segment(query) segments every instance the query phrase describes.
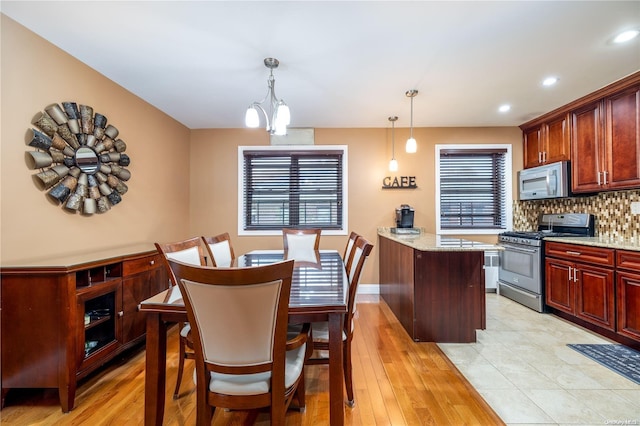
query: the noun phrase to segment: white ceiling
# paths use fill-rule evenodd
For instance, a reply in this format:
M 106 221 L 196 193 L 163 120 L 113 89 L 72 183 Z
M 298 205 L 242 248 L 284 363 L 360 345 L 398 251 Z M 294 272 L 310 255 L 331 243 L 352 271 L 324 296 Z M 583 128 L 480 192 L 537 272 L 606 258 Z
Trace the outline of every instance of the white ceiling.
M 612 38 L 623 29 L 640 28 L 640 1 L 351 1 L 103 1 L 2 1 L 0 7 L 2 12 L 190 128 L 242 128 L 246 106 L 266 95 L 268 72 L 262 61 L 266 56 L 280 59 L 280 67 L 275 71 L 276 93 L 291 107 L 291 127 L 389 127 L 388 116 L 399 115 L 396 127 L 409 127 L 410 101 L 404 94 L 409 89 L 420 90 L 414 101 L 414 126 L 517 126 L 634 72 L 640 70 L 640 38 L 621 46 L 612 44 Z M 554 88 L 542 88 L 541 79 L 552 74 L 561 80 Z M 506 102 L 513 106 L 508 114 L 498 113 L 497 107 Z

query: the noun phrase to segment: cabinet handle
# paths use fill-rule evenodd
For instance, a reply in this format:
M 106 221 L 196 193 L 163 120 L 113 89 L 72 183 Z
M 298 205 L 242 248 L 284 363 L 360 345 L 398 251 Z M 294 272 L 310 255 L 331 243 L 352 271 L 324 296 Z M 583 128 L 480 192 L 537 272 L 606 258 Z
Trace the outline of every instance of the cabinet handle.
M 571 282 L 573 280 L 572 275 L 572 269 L 574 268 L 570 267 L 568 269 L 568 281 Z
M 155 264 L 155 260 L 151 260 L 150 263 L 150 265 L 154 265 Z
M 545 150 L 543 153 L 543 162 L 546 162 L 547 160 L 547 154 Z
M 574 275 L 573 280 L 574 282 L 578 282 L 578 277 L 577 279 L 578 273 L 578 272 L 577 268 L 574 268 Z
M 580 256 L 581 254 L 581 252 L 572 251 L 568 251 L 567 249 L 566 254 L 576 256 Z
M 119 318 L 123 317 L 124 313 L 123 311 L 119 311 L 117 315 L 118 315 Z
M 542 152 L 539 151 L 538 160 L 539 163 L 542 163 Z
M 607 171 L 603 171 L 603 185 L 607 185 L 607 173 L 608 173 Z
M 597 175 L 597 183 L 600 187 L 601 183 L 601 177 L 600 179 L 601 172 L 598 172 Z

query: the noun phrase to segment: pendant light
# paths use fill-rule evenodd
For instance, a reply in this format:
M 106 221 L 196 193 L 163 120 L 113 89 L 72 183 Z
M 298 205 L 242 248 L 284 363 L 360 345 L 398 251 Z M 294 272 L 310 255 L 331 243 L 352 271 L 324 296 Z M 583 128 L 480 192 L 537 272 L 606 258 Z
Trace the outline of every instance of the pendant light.
M 258 110 L 262 113 L 266 122 L 266 129 L 270 134 L 281 135 L 286 135 L 287 131 L 287 127 L 290 123 L 290 112 L 288 107 L 282 99 L 278 99 L 275 93 L 275 79 L 273 75 L 273 70 L 279 67 L 279 61 L 274 58 L 264 58 L 264 65 L 271 71 L 268 80 L 268 91 L 264 98 L 260 101 L 253 102 L 247 109 L 245 117 L 245 123 L 247 127 L 254 128 L 259 127 L 259 117 Z M 266 104 L 269 112 L 262 106 L 262 104 Z
M 407 153 L 415 153 L 417 150 L 417 143 L 413 136 L 413 98 L 418 94 L 418 90 L 413 89 L 406 92 L 406 96 L 411 98 L 411 105 L 410 128 L 410 137 L 406 143 L 405 149 Z
M 396 116 L 392 116 L 387 119 L 392 123 L 392 158 L 389 163 L 389 171 L 394 172 L 398 171 L 398 163 L 396 159 L 395 158 L 395 121 L 397 121 L 398 117 Z

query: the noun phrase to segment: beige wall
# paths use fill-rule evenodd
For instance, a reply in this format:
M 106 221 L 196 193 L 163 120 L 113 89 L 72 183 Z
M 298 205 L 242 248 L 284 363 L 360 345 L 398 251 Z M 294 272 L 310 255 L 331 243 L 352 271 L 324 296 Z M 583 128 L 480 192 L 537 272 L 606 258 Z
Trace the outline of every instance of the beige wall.
M 238 237 L 237 230 L 237 148 L 242 145 L 268 145 L 268 135 L 264 130 L 228 129 L 190 130 L 95 71 L 8 18 L 2 14 L 2 69 L 1 152 L 0 261 L 4 265 L 27 260 L 117 247 L 134 243 L 175 240 L 195 235 L 230 232 L 237 254 L 253 249 L 281 247 L 281 237 Z M 71 213 L 59 206 L 34 183 L 33 176 L 37 171 L 28 169 L 25 157 L 28 130 L 33 116 L 48 104 L 72 101 L 92 106 L 120 130 L 120 136 L 127 144 L 132 176 L 122 202 L 106 213 L 87 216 Z M 517 127 L 504 128 L 416 128 L 414 133 L 419 145 L 417 154 L 404 154 L 404 142 L 410 133 L 408 128 L 396 128 L 396 156 L 400 166 L 397 176 L 416 176 L 418 190 L 381 190 L 382 179 L 389 174 L 387 167 L 391 154 L 390 128 L 360 129 L 315 129 L 315 144 L 348 145 L 348 229 L 358 231 L 376 244 L 378 226 L 392 226 L 394 208 L 405 202 L 416 209 L 415 225 L 435 231 L 434 144 L 507 143 L 513 146 L 514 172 L 522 167 L 521 133 Z M 375 248 L 362 276 L 362 283 L 378 283 L 377 252 Z M 344 249 L 346 236 L 323 236 L 322 248 Z M 495 235 L 469 237 L 477 240 L 495 242 Z
M 315 145 L 348 145 L 348 229 L 360 233 L 377 245 L 377 227 L 393 225 L 395 207 L 405 202 L 415 208 L 415 226 L 426 228 L 430 232 L 435 232 L 435 194 L 434 177 L 436 144 L 511 144 L 513 148 L 513 176 L 522 166 L 522 152 L 521 131 L 516 127 L 502 128 L 414 128 L 414 135 L 418 142 L 418 153 L 407 155 L 404 151 L 404 142 L 409 135 L 409 129 L 404 128 L 396 129 L 396 149 L 395 156 L 399 163 L 399 171 L 392 176 L 416 176 L 418 190 L 381 190 L 383 177 L 390 175 L 387 168 L 391 155 L 391 140 L 390 129 L 315 129 Z M 235 251 L 241 253 L 253 249 L 273 249 L 282 247 L 281 237 L 241 237 L 237 236 L 238 196 L 237 178 L 238 168 L 238 145 L 269 145 L 268 135 L 264 130 L 228 129 L 192 130 L 191 147 L 191 185 L 190 230 L 193 235 L 229 232 L 232 238 Z M 361 283 L 372 284 L 378 283 L 378 259 L 375 247 L 361 279 Z M 343 250 L 347 236 L 325 236 L 321 240 L 321 248 Z M 468 238 L 494 243 L 496 235 L 475 235 Z
M 119 247 L 128 244 L 181 238 L 188 233 L 189 189 L 189 129 L 159 111 L 113 82 L 5 16 L 1 14 L 1 77 L 0 224 L 0 261 L 4 266 L 25 260 Z M 58 205 L 35 184 L 33 176 L 39 171 L 28 169 L 24 153 L 29 150 L 27 135 L 33 116 L 50 104 L 71 101 L 90 106 L 107 117 L 109 122 L 120 130 L 119 137 L 127 143 L 127 154 L 131 157 L 129 188 L 122 201 L 106 213 L 87 216 L 71 213 Z

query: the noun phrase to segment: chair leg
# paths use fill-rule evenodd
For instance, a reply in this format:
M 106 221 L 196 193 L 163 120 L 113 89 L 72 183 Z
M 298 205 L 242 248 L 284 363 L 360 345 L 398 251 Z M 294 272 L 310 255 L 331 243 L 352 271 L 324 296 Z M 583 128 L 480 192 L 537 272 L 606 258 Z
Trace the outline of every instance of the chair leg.
M 296 395 L 298 402 L 299 408 L 298 406 L 300 412 L 303 413 L 306 411 L 306 401 L 305 378 L 305 370 L 303 366 L 303 370 L 296 390 Z
M 215 412 L 215 408 L 207 404 L 203 407 L 201 409 L 197 409 L 196 418 L 196 426 L 210 426 Z
M 173 396 L 173 399 L 179 399 L 179 390 L 181 383 L 183 372 L 185 358 L 185 354 L 186 346 L 183 338 L 180 335 L 179 344 L 179 361 L 177 377 L 176 384 Z
M 343 362 L 344 376 L 347 395 L 347 403 L 349 407 L 354 408 L 355 402 L 353 393 L 352 378 L 352 373 L 351 350 L 351 345 L 349 340 L 344 347 Z

